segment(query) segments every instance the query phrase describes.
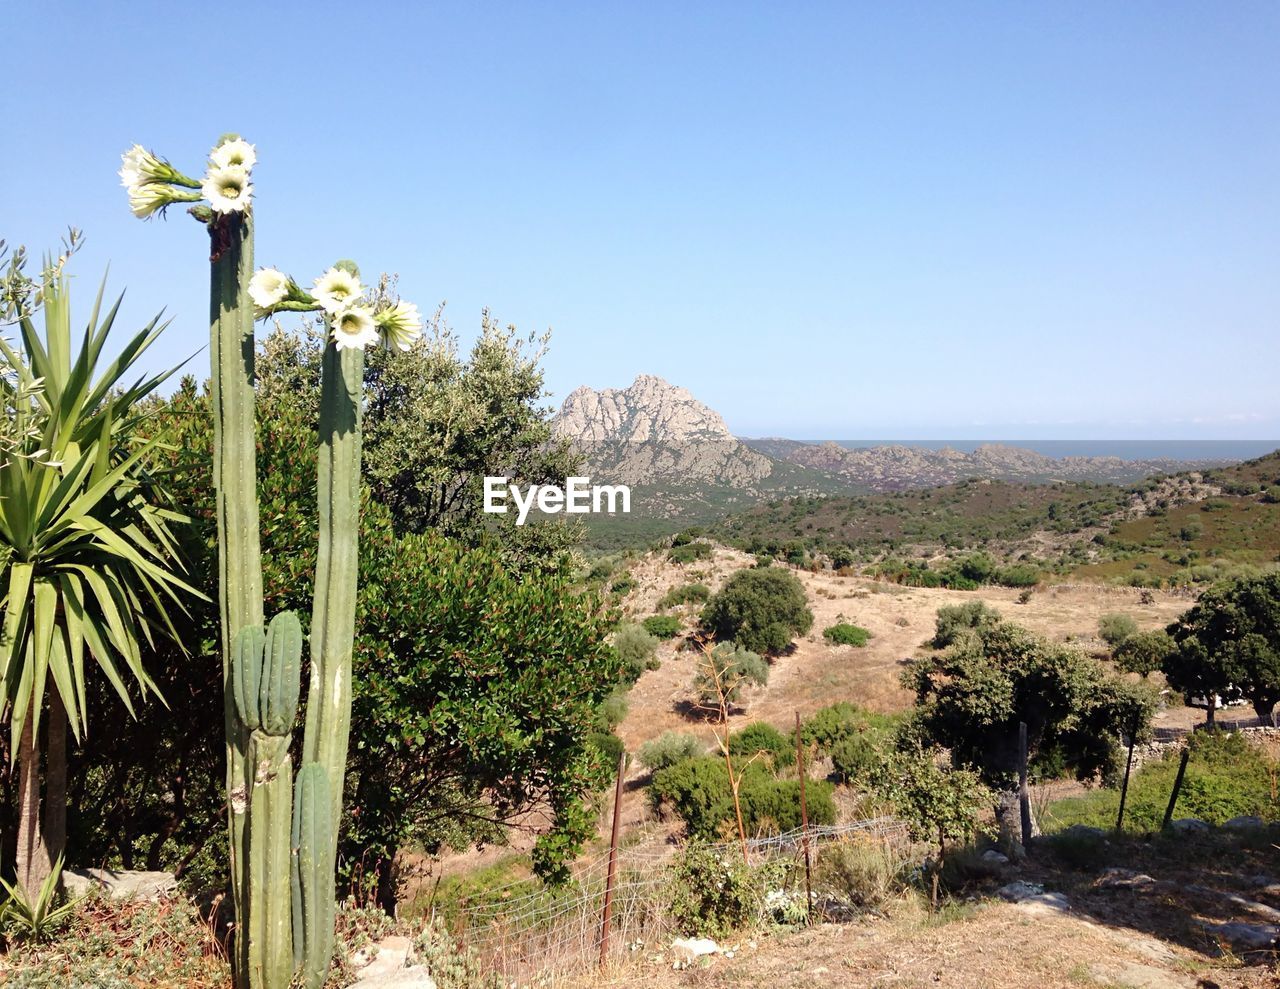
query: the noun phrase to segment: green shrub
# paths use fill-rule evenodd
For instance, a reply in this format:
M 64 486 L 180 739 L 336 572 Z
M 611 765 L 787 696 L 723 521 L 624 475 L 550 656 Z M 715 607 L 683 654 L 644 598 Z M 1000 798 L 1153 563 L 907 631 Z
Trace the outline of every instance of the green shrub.
M 1136 622 L 1131 616 L 1121 613 L 1113 612 L 1102 615 L 1098 622 L 1098 635 L 1113 648 L 1117 647 L 1126 639 L 1138 633 L 1138 627 Z
M 1125 672 L 1135 673 L 1145 677 L 1161 669 L 1166 658 L 1177 648 L 1172 638 L 1162 630 L 1147 632 L 1140 632 L 1124 638 L 1115 649 L 1113 657 L 1118 667 Z
M 831 757 L 834 769 L 845 782 L 857 782 L 864 783 L 872 779 L 884 766 L 891 744 L 891 733 L 872 729 L 850 733 L 837 741 L 831 749 Z
M 1000 568 L 996 573 L 992 582 L 1003 586 L 1015 588 L 1028 588 L 1033 587 L 1039 583 L 1042 573 L 1038 567 L 1026 563 Z
M 673 638 L 680 633 L 682 626 L 681 622 L 676 616 L 654 615 L 646 618 L 642 621 L 643 630 L 652 636 L 664 640 Z
M 677 858 L 672 874 L 670 896 L 671 912 L 679 933 L 689 936 L 720 938 L 754 922 L 758 916 L 762 897 L 755 876 L 738 855 L 720 853 L 698 841 L 692 841 Z
M 852 566 L 857 562 L 857 558 L 853 550 L 846 546 L 836 546 L 829 549 L 827 554 L 833 570 L 841 570 Z
M 645 670 L 656 669 L 659 664 L 654 655 L 660 640 L 639 625 L 628 621 L 619 625 L 613 636 L 613 646 L 622 664 L 622 673 L 627 682 L 634 682 Z
M 749 685 L 764 686 L 768 683 L 769 668 L 767 662 L 759 654 L 739 646 L 732 642 L 720 642 L 701 658 L 694 681 L 697 705 L 705 709 L 717 710 L 723 691 L 725 703 L 732 704 L 740 700 L 742 692 Z
M 816 745 L 820 752 L 829 752 L 835 743 L 856 728 L 859 711 L 854 705 L 843 701 L 821 709 L 801 724 L 801 739 L 807 745 Z
M 686 564 L 710 558 L 713 554 L 714 548 L 711 543 L 699 541 L 674 546 L 667 552 L 668 559 L 675 563 Z
M 864 628 L 848 623 L 842 622 L 824 629 L 823 637 L 834 645 L 849 645 L 857 647 L 865 646 L 871 636 L 870 632 Z
M 784 569 L 770 568 L 740 570 L 729 579 L 719 593 L 711 598 L 702 615 L 703 625 L 721 640 L 731 639 L 746 649 L 761 653 L 779 653 L 789 645 L 795 635 L 807 633 L 813 625 L 813 615 L 808 608 L 804 587 L 794 574 Z
M 710 590 L 705 584 L 697 583 L 692 583 L 674 587 L 669 590 L 658 603 L 659 608 L 664 609 L 687 604 L 704 604 L 710 597 Z
M 1262 752 L 1238 734 L 1197 730 L 1188 739 L 1191 755 L 1175 812 L 1175 818 L 1196 817 L 1216 825 L 1237 816 L 1248 815 L 1270 820 L 1280 819 L 1280 804 L 1272 797 L 1271 774 L 1275 768 Z M 1132 778 L 1126 805 L 1125 830 L 1152 832 L 1160 828 L 1180 760 L 1178 751 L 1168 751 L 1162 759 L 1145 764 Z M 1099 789 L 1078 797 L 1063 798 L 1050 806 L 1047 829 L 1065 829 L 1074 823 L 1109 829 L 1115 826 L 1120 792 L 1114 789 Z
M 623 686 L 618 686 L 610 693 L 601 704 L 599 708 L 599 722 L 604 728 L 611 729 L 623 721 L 629 709 L 627 698 L 627 688 Z
M 629 575 L 625 575 L 612 583 L 610 586 L 610 591 L 615 594 L 624 595 L 635 589 L 637 585 L 635 580 Z
M 598 754 L 602 763 L 612 771 L 617 764 L 624 751 L 624 743 L 617 735 L 611 732 L 592 732 L 587 737 L 587 742 Z
M 616 569 L 615 562 L 607 558 L 597 561 L 591 568 L 586 578 L 588 582 L 600 583 L 608 579 L 613 574 Z
M 728 744 L 731 755 L 750 757 L 761 751 L 768 756 L 774 767 L 794 761 L 794 743 L 792 739 L 778 730 L 768 723 L 757 721 L 730 735 Z
M 945 648 L 956 642 L 965 631 L 976 629 L 983 625 L 992 624 L 1000 620 L 1000 613 L 982 601 L 976 600 L 957 605 L 940 607 L 936 615 L 935 632 L 932 642 L 933 647 L 937 649 Z
M 685 760 L 654 774 L 650 787 L 650 801 L 656 810 L 666 802 L 683 821 L 690 836 L 714 840 L 736 827 L 732 790 L 725 761 L 720 756 L 703 756 Z M 744 827 L 749 834 L 775 833 L 800 827 L 799 780 L 779 781 L 760 761 L 735 763 L 735 774 L 740 773 L 739 795 Z M 826 781 L 807 780 L 806 797 L 810 823 L 834 824 L 835 816 L 832 785 Z
M 690 734 L 668 730 L 640 747 L 638 757 L 641 763 L 654 773 L 701 754 L 702 747 L 696 738 Z

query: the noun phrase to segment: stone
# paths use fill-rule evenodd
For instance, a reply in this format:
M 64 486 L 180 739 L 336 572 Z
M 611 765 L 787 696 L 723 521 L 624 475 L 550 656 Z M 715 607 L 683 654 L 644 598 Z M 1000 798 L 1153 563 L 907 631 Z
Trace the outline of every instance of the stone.
M 676 955 L 678 959 L 688 962 L 693 961 L 701 957 L 716 954 L 719 950 L 717 943 L 713 940 L 705 938 L 686 938 L 673 941 L 670 948 Z
M 436 984 L 425 967 L 413 963 L 413 952 L 412 941 L 405 936 L 393 935 L 380 940 L 371 950 L 358 952 L 351 959 L 352 966 L 358 968 L 357 979 L 348 989 L 436 989 Z
M 1172 820 L 1170 827 L 1175 833 L 1182 834 L 1197 834 L 1206 833 L 1211 830 L 1211 826 L 1206 822 L 1197 818 L 1183 818 Z
M 1128 989 L 1193 989 L 1198 985 L 1197 980 L 1189 976 L 1171 973 L 1166 970 L 1143 964 L 1131 962 L 1104 962 L 1088 965 L 1088 972 L 1098 983 Z
M 1132 870 L 1117 867 L 1106 869 L 1093 885 L 1098 888 L 1115 888 L 1128 889 L 1145 887 L 1154 885 L 1158 882 L 1149 875 Z
M 982 854 L 981 860 L 986 863 L 998 866 L 1006 865 L 1010 862 L 1008 856 L 994 849 L 989 849 Z
M 1011 902 L 1019 902 L 1031 897 L 1040 895 L 1044 893 L 1043 885 L 1019 880 L 1008 884 L 997 890 L 997 895 Z
M 1107 834 L 1103 829 L 1093 826 L 1082 824 L 1074 824 L 1058 833 L 1068 838 L 1077 839 L 1105 840 Z
M 1206 929 L 1237 947 L 1256 950 L 1273 948 L 1280 937 L 1280 925 L 1237 922 L 1205 924 Z
M 1250 815 L 1241 815 L 1230 819 L 1223 823 L 1222 827 L 1228 829 L 1238 831 L 1244 831 L 1261 829 L 1266 827 L 1266 822 L 1259 817 Z
M 1035 914 L 1052 914 L 1069 912 L 1071 908 L 1070 902 L 1064 894 L 1056 892 L 1043 892 L 1015 901 L 1015 905 L 1020 909 Z
M 102 891 L 108 898 L 152 901 L 172 897 L 178 893 L 177 880 L 172 873 L 160 871 L 112 870 L 91 868 L 84 870 L 63 870 L 62 881 L 66 892 L 73 897 L 82 896 L 95 889 Z

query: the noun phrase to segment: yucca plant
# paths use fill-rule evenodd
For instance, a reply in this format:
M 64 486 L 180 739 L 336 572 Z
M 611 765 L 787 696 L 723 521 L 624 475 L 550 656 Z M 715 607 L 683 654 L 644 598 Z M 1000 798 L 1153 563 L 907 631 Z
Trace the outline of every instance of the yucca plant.
M 158 633 L 177 638 L 171 617 L 183 609 L 183 595 L 198 593 L 184 582 L 171 525 L 183 518 L 169 508 L 161 485 L 148 472 L 148 459 L 159 440 L 146 437 L 139 403 L 168 377 L 168 373 L 133 378 L 137 361 L 165 329 L 157 317 L 130 338 L 114 360 L 103 357 L 120 301 L 103 314 L 101 288 L 82 337 L 73 341 L 67 279 L 61 268 L 49 268 L 40 291 L 43 334 L 30 314 L 20 319 L 17 345 L 0 339 L 0 385 L 20 439 L 0 463 L 0 550 L 3 554 L 3 623 L 0 632 L 0 673 L 11 736 L 10 750 L 19 762 L 18 882 L 29 900 L 36 897 L 51 864 L 65 844 L 65 748 L 67 727 L 79 740 L 87 729 L 85 656 L 89 656 L 132 712 L 131 681 L 143 696 L 156 690 L 143 665 L 143 648 Z M 39 727 L 50 679 L 47 791 L 50 812 L 41 831 Z
M 81 899 L 68 900 L 58 903 L 58 890 L 64 860 L 59 856 L 35 895 L 30 895 L 19 885 L 12 885 L 0 878 L 0 883 L 8 897 L 0 906 L 0 928 L 14 933 L 18 938 L 35 942 L 46 940 L 72 916 Z

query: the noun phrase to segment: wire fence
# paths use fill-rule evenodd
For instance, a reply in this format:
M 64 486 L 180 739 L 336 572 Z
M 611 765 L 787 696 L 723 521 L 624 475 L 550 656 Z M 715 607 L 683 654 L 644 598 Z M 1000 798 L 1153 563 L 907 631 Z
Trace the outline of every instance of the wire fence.
M 537 973 L 581 971 L 596 963 L 600 951 L 601 923 L 610 856 L 607 851 L 575 866 L 572 882 L 560 887 L 550 887 L 530 878 L 487 888 L 471 897 L 439 906 L 439 914 L 459 946 L 474 954 L 484 968 L 502 975 L 505 985 Z M 652 945 L 671 935 L 668 898 L 670 862 L 677 848 L 664 842 L 619 849 L 610 927 L 609 955 L 620 957 L 639 944 Z M 809 827 L 808 836 L 811 846 L 855 838 L 884 842 L 907 840 L 906 825 L 890 818 L 880 817 L 838 825 Z M 799 853 L 805 836 L 803 829 L 746 840 L 747 858 L 753 864 Z M 742 842 L 712 844 L 712 849 L 726 856 L 741 856 Z

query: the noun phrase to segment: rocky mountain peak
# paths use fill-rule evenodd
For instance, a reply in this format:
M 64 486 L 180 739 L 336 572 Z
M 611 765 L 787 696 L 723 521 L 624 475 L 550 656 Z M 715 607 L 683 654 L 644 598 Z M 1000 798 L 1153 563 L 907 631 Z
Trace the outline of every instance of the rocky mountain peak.
M 685 388 L 673 385 L 658 376 L 641 374 L 625 389 L 610 388 L 598 390 L 583 386 L 573 391 L 565 400 L 555 420 L 555 434 L 583 443 L 622 442 L 674 444 L 711 441 L 733 442 L 733 437 L 722 417 L 697 399 Z

